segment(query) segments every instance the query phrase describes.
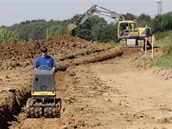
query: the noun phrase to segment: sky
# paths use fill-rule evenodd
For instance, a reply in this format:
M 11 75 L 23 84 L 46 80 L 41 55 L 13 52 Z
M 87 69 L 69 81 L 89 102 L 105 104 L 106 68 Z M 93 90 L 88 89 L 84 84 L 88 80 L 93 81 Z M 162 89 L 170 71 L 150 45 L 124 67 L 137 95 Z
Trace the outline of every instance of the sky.
M 77 14 L 82 14 L 89 8 L 93 5 L 97 4 L 98 5 L 114 11 L 120 14 L 124 14 L 128 12 L 137 15 L 139 15 L 143 13 L 151 15 L 153 18 L 157 13 L 158 7 L 156 1 L 158 0 L 0 0 L 0 25 L 4 25 L 9 26 L 22 21 L 37 19 L 43 19 L 48 20 L 48 21 L 52 19 L 55 20 L 62 20 L 70 18 Z M 162 0 L 163 9 L 162 7 L 163 14 L 167 12 L 172 11 L 172 0 Z

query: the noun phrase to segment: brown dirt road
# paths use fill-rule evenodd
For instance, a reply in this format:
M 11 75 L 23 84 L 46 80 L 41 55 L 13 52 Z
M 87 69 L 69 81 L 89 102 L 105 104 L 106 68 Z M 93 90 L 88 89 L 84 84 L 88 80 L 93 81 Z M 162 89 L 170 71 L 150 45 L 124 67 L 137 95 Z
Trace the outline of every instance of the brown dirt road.
M 160 76 L 155 74 L 150 70 L 144 70 L 140 68 L 136 68 L 136 66 L 131 60 L 131 58 L 126 57 L 122 57 L 99 63 L 90 64 L 75 66 L 68 68 L 66 72 L 57 74 L 56 79 L 60 81 L 59 86 L 57 93 L 61 96 L 63 102 L 63 106 L 61 115 L 61 119 L 47 119 L 43 118 L 35 119 L 26 119 L 23 112 L 18 116 L 19 122 L 10 127 L 11 129 L 15 128 L 16 129 L 20 128 L 23 129 L 35 129 L 33 128 L 42 129 L 102 129 L 172 129 L 172 115 L 171 106 L 172 98 L 171 93 L 172 89 L 171 85 L 172 83 L 172 79 L 166 80 Z

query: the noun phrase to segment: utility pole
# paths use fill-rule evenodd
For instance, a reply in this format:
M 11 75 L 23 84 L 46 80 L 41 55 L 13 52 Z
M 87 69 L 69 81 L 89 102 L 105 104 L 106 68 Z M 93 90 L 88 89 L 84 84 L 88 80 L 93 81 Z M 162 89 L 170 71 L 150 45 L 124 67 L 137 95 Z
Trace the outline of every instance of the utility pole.
M 158 6 L 158 15 L 162 15 L 162 0 L 156 0 L 156 2 Z
M 46 30 L 47 40 L 49 37 L 49 32 L 48 27 L 47 25 Z

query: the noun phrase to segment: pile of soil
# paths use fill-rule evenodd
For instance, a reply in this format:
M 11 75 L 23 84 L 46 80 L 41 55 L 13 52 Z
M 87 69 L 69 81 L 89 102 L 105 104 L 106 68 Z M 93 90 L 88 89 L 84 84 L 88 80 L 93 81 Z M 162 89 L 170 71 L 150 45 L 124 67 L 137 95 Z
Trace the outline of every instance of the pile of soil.
M 81 57 L 86 57 L 84 56 L 91 55 L 101 53 L 113 48 L 113 46 L 109 44 L 94 42 L 96 41 L 88 41 L 77 37 L 67 36 L 56 36 L 58 37 L 54 37 L 44 40 L 35 41 L 16 43 L 7 43 L 0 45 L 0 68 L 1 70 L 6 69 L 12 69 L 16 67 L 25 67 L 29 65 L 33 65 L 34 61 L 39 54 L 40 54 L 40 50 L 39 50 L 41 46 L 47 46 L 49 50 L 49 54 L 53 56 L 56 60 L 58 62 L 69 61 L 77 59 Z M 71 63 L 70 61 L 69 64 Z

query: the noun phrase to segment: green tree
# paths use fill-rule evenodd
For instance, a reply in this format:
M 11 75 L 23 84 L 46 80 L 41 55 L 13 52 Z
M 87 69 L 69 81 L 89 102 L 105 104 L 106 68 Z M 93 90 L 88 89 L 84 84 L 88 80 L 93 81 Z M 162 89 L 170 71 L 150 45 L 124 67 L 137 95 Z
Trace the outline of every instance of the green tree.
M 124 16 L 125 19 L 128 20 L 135 20 L 137 18 L 134 14 L 128 13 L 127 12 Z
M 152 20 L 151 25 L 152 28 L 154 33 L 158 32 L 162 32 L 172 30 L 172 20 L 171 22 L 172 16 L 172 12 L 170 12 L 162 15 L 158 15 Z
M 95 38 L 93 34 L 92 36 L 92 31 L 94 31 L 95 27 L 93 26 L 97 26 L 98 23 L 105 23 L 107 22 L 103 19 L 105 18 L 101 18 L 98 16 L 93 16 L 89 18 L 84 22 L 84 23 L 77 28 L 75 34 L 80 37 L 88 40 L 95 40 Z
M 162 24 L 163 31 L 165 31 L 172 30 L 172 19 L 171 21 L 172 17 L 172 12 L 170 13 L 168 13 L 163 15 Z
M 157 15 L 152 21 L 151 26 L 154 33 L 157 32 L 158 32 L 161 31 L 159 32 L 163 31 L 163 25 L 162 20 L 163 22 L 163 16 L 161 15 Z
M 92 32 L 92 34 L 94 38 L 94 40 L 96 40 L 100 42 L 108 42 L 112 40 L 113 40 L 114 36 L 114 32 L 113 34 L 114 30 L 114 28 L 112 24 L 108 24 L 104 22 L 100 22 L 94 26 Z
M 140 28 L 141 27 L 145 27 L 146 25 L 150 26 L 152 20 L 151 16 L 144 14 L 142 14 L 137 17 L 137 22 Z

